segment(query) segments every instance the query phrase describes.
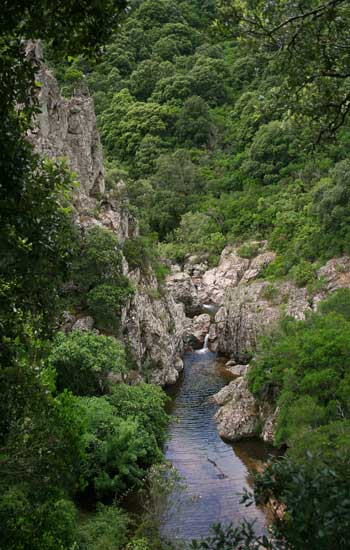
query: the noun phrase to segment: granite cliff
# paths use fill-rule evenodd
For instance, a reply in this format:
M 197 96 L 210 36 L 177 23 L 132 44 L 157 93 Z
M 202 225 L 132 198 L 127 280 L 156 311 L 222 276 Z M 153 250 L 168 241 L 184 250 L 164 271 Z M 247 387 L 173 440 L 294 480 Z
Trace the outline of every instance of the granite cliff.
M 37 78 L 41 85 L 39 94 L 40 110 L 36 126 L 28 136 L 38 152 L 50 158 L 65 158 L 69 167 L 74 171 L 79 185 L 73 198 L 75 222 L 83 233 L 89 226 L 96 224 L 106 228 L 116 234 L 121 245 L 128 238 L 132 238 L 138 235 L 138 224 L 128 207 L 128 199 L 122 181 L 113 192 L 107 192 L 105 188 L 102 147 L 96 124 L 93 102 L 89 95 L 81 95 L 66 99 L 61 96 L 56 79 L 42 61 L 40 44 L 31 42 L 28 46 L 28 55 L 34 59 L 38 67 Z M 124 257 L 124 273 L 134 284 L 135 292 L 122 314 L 121 336 L 127 345 L 137 369 L 133 374 L 135 380 L 140 379 L 140 371 L 146 376 L 148 381 L 163 385 L 174 383 L 183 367 L 181 356 L 183 349 L 183 328 L 185 324 L 184 306 L 176 303 L 170 293 L 160 287 L 152 270 L 145 276 L 139 269 L 131 270 Z M 90 317 L 76 316 L 74 312 L 66 312 L 64 321 L 66 331 L 73 328 L 86 329 L 94 329 L 94 320 Z

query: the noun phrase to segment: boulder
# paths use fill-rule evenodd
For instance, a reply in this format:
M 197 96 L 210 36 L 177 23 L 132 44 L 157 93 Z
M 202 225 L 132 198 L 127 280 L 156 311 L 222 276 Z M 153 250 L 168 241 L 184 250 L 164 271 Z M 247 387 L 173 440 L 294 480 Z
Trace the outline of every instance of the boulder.
M 231 441 L 236 441 L 241 439 L 255 436 L 258 434 L 260 422 L 259 417 L 259 407 L 257 402 L 250 392 L 245 378 L 241 377 L 233 381 L 214 396 L 215 401 L 221 407 L 215 415 L 215 419 L 218 425 L 218 430 L 221 437 Z
M 80 317 L 74 324 L 73 323 L 72 330 L 77 330 L 83 332 L 92 330 L 94 326 L 94 319 L 90 316 Z
M 167 289 L 172 295 L 175 301 L 184 305 L 186 314 L 191 316 L 199 311 L 200 307 L 197 289 L 190 275 L 184 272 L 174 272 L 168 276 L 166 280 Z
M 215 416 L 220 436 L 225 439 L 234 442 L 245 438 L 260 437 L 265 441 L 272 444 L 274 440 L 278 413 L 272 406 L 267 403 L 262 404 L 256 400 L 249 390 L 246 376 L 241 376 L 233 381 L 213 396 L 214 400 L 220 407 Z
M 249 365 L 243 365 L 235 364 L 237 365 L 226 366 L 225 364 L 225 369 L 231 373 L 234 377 L 237 377 L 246 376 L 250 366 Z

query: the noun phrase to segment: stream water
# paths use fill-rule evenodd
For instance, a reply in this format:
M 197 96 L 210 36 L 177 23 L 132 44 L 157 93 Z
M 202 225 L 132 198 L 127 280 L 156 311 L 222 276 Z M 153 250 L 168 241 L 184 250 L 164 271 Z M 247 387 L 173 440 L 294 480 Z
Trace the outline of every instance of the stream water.
M 269 450 L 262 442 L 250 440 L 236 445 L 227 444 L 219 437 L 213 417 L 217 408 L 209 398 L 224 385 L 225 379 L 222 372 L 223 362 L 219 360 L 215 354 L 205 349 L 195 352 L 187 353 L 184 358 L 185 368 L 179 382 L 167 392 L 173 398 L 169 408 L 172 417 L 170 425 L 170 436 L 166 451 L 166 456 L 178 470 L 186 486 L 186 490 L 176 496 L 172 508 L 167 515 L 163 529 L 164 535 L 186 539 L 198 538 L 208 534 L 213 523 L 227 524 L 231 522 L 237 523 L 243 519 L 256 520 L 256 532 L 263 531 L 265 523 L 265 514 L 254 506 L 247 508 L 240 501 L 244 486 L 249 488 L 249 473 L 260 463 L 267 458 Z

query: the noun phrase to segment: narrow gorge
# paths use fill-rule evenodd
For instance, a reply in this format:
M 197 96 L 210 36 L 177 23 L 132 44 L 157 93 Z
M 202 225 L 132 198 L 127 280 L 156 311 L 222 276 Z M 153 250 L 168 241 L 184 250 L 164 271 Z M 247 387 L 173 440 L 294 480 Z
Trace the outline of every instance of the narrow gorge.
M 349 550 L 350 500 L 350 101 L 349 97 L 350 3 L 345 1 L 143 0 L 4 0 L 0 28 L 0 549 L 12 550 Z
M 249 390 L 247 378 L 250 367 L 248 362 L 254 355 L 259 335 L 267 332 L 283 315 L 303 320 L 308 311 L 313 311 L 328 294 L 340 288 L 350 288 L 350 258 L 346 257 L 331 260 L 317 271 L 317 277 L 322 283 L 318 291 L 311 296 L 308 290 L 289 281 L 272 283 L 262 277 L 264 271 L 277 255 L 269 249 L 267 241 L 251 241 L 240 247 L 227 246 L 222 252 L 217 267 L 210 267 L 205 259 L 189 255 L 182 266 L 172 262 L 164 286 L 159 284 L 151 268 L 147 273 L 128 267 L 127 259 L 123 258 L 123 272 L 134 285 L 135 293 L 123 310 L 120 333 L 130 352 L 135 368 L 129 371 L 123 381 L 136 385 L 144 380 L 166 387 L 172 399 L 170 410 L 172 418 L 165 456 L 177 469 L 187 488 L 181 496 L 175 495 L 174 511 L 170 506 L 163 528 L 166 535 L 189 539 L 208 535 L 210 525 L 220 521 L 224 525 L 244 519 L 255 520 L 258 533 L 264 530 L 265 514 L 255 507 L 247 508 L 240 503 L 243 488 L 249 488 L 250 474 L 260 468 L 273 450 L 279 411 L 267 401 L 256 399 Z M 92 101 L 89 96 L 75 96 L 68 100 L 61 97 L 56 79 L 43 63 L 40 44 L 35 43 L 28 45 L 28 54 L 38 65 L 38 78 L 41 84 L 40 95 L 41 112 L 36 129 L 32 130 L 29 137 L 38 152 L 51 158 L 65 158 L 80 184 L 74 194 L 74 216 L 76 225 L 83 234 L 92 226 L 102 227 L 115 234 L 121 247 L 126 240 L 139 236 L 138 220 L 130 213 L 127 193 L 122 179 L 113 192 L 106 192 L 102 152 Z M 64 332 L 94 330 L 95 320 L 82 312 L 65 311 L 61 327 Z M 244 245 L 250 254 L 244 252 Z

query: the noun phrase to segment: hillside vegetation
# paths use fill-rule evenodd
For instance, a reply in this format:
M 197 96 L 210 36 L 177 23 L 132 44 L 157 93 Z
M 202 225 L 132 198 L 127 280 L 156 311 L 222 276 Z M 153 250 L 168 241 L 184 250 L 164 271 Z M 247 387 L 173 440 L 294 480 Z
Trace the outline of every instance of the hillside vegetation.
M 161 540 L 158 521 L 177 479 L 162 461 L 167 429 L 166 396 L 161 388 L 145 383 L 132 387 L 122 382 L 132 364 L 119 335 L 121 311 L 135 290 L 122 270 L 122 251 L 133 269 L 154 263 L 160 279 L 165 276 L 158 255 L 181 263 L 191 253 L 215 263 L 225 244 L 265 238 L 278 257 L 262 274 L 269 279 L 291 277 L 297 285 L 314 285 L 316 267 L 332 256 L 350 253 L 350 170 L 349 149 L 350 7 L 345 0 L 266 1 L 160 0 L 101 0 L 5 1 L 0 24 L 0 186 L 1 229 L 0 330 L 0 547 L 4 550 L 171 550 L 175 544 Z M 288 449 L 283 459 L 274 461 L 256 478 L 255 497 L 259 502 L 277 502 L 271 540 L 257 538 L 252 527 L 245 524 L 223 530 L 218 526 L 208 539 L 189 543 L 188 548 L 221 550 L 267 548 L 278 550 L 347 550 L 350 504 L 349 440 L 350 430 L 349 374 L 350 298 L 347 290 L 334 295 L 304 321 L 285 320 L 261 341 L 249 384 L 254 395 L 280 408 L 276 443 Z M 132 209 L 140 221 L 141 237 L 125 243 L 123 252 L 113 233 L 96 227 L 81 235 L 73 223 L 71 202 L 76 182 L 63 163 L 37 157 L 25 136 L 38 109 L 35 68 L 25 56 L 25 40 L 43 39 L 47 58 L 58 77 L 64 95 L 92 93 L 105 152 L 107 188 L 113 189 L 122 178 L 126 183 Z M 94 316 L 99 332 L 58 332 L 62 312 L 70 305 Z M 135 521 L 123 508 L 123 497 L 140 488 L 146 512 Z M 121 383 L 110 384 L 110 374 Z
M 332 123 L 333 106 L 327 120 L 327 107 L 323 106 L 323 116 L 316 117 L 322 106 L 315 103 L 334 92 L 319 85 L 317 90 L 304 88 L 299 103 L 295 98 L 295 87 L 302 84 L 301 76 L 312 69 L 306 64 L 297 70 L 299 55 L 309 56 L 304 38 L 307 28 L 301 33 L 297 49 L 281 59 L 271 53 L 271 45 L 237 38 L 241 28 L 228 7 L 220 9 L 217 2 L 178 1 L 133 1 L 133 9 L 123 27 L 106 49 L 96 68 L 79 59 L 61 67 L 59 72 L 65 94 L 88 86 L 93 96 L 107 161 L 107 182 L 112 188 L 120 177 L 127 181 L 130 196 L 146 233 L 156 233 L 161 242 L 161 253 L 181 262 L 188 253 L 207 255 L 213 263 L 225 244 L 252 238 L 269 240 L 270 247 L 279 253 L 269 275 L 278 277 L 291 274 L 300 285 L 312 280 L 315 266 L 329 257 L 349 251 L 349 188 L 350 166 L 347 153 L 350 135 L 346 124 L 340 126 L 336 143 L 325 130 Z M 329 52 L 328 64 L 338 59 L 333 52 Z M 346 30 L 335 28 L 340 40 Z M 218 18 L 224 29 L 214 23 Z

